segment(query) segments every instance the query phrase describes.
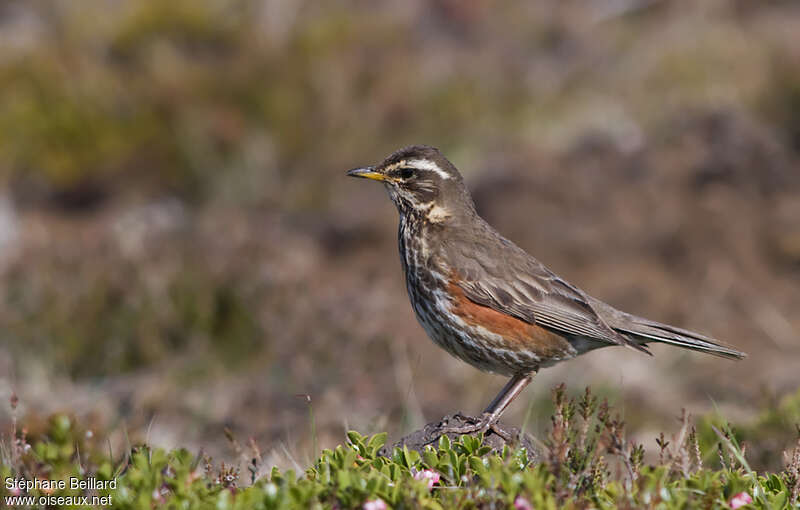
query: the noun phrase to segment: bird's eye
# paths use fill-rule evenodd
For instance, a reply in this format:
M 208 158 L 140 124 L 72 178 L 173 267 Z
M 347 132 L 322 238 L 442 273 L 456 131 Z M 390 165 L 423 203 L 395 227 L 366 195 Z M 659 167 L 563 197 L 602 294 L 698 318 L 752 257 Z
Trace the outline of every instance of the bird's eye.
M 412 168 L 406 167 L 404 167 L 399 170 L 399 174 L 402 179 L 407 179 L 411 178 L 414 174 L 414 172 Z

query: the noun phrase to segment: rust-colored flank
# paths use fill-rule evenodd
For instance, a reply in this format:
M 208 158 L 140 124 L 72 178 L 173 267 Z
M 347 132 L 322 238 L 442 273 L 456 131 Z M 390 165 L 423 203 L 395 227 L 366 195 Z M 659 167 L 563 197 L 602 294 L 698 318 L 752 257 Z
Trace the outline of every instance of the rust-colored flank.
M 468 298 L 461 287 L 451 281 L 448 287 L 452 305 L 451 311 L 469 325 L 483 328 L 502 337 L 509 343 L 509 347 L 525 351 L 529 351 L 541 359 L 547 359 L 567 353 L 570 349 L 569 343 L 561 336 L 539 326 L 527 322 L 489 307 L 476 303 Z

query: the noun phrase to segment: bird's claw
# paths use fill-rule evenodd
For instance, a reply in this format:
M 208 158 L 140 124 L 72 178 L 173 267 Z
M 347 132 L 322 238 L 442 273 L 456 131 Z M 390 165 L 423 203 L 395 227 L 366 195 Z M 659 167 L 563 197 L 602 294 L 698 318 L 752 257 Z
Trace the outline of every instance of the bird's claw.
M 440 429 L 440 436 L 451 433 L 460 435 L 467 434 L 471 434 L 477 432 L 484 432 L 491 430 L 505 441 L 509 443 L 512 439 L 511 435 L 496 424 L 497 418 L 490 413 L 483 413 L 482 418 L 475 423 L 461 426 L 445 426 Z

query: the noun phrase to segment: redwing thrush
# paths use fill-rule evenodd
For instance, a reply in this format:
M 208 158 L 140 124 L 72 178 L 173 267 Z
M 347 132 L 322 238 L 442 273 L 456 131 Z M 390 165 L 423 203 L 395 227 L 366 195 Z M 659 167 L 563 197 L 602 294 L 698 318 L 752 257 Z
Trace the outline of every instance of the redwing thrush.
M 482 370 L 510 376 L 510 380 L 486 409 L 479 424 L 450 431 L 464 433 L 491 427 L 538 370 L 598 348 L 615 345 L 627 346 L 649 354 L 646 343 L 658 342 L 729 358 L 740 359 L 746 355 L 700 334 L 625 313 L 591 296 L 558 276 L 512 242 L 503 237 L 477 214 L 471 197 L 458 170 L 435 148 L 427 146 L 410 146 L 393 153 L 377 166 L 352 169 L 347 175 L 381 181 L 399 212 L 399 251 L 411 304 L 420 323 L 434 342 L 451 354 Z

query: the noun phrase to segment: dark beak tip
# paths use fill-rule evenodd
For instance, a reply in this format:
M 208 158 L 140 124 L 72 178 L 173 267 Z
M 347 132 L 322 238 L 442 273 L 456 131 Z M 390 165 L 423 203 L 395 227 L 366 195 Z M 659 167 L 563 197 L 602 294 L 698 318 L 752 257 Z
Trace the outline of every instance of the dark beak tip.
M 359 168 L 354 168 L 347 171 L 346 174 L 347 176 L 356 177 L 362 177 L 366 174 L 374 171 L 373 167 L 357 167 Z

